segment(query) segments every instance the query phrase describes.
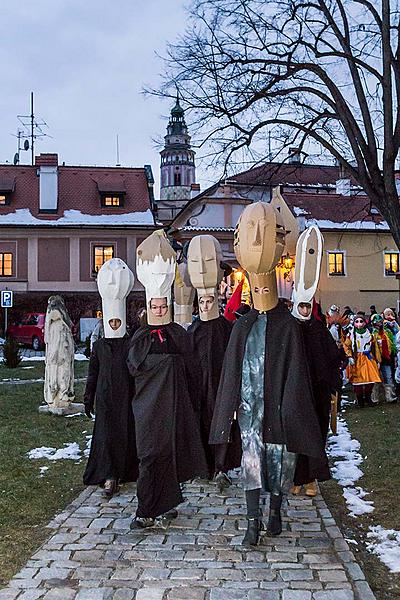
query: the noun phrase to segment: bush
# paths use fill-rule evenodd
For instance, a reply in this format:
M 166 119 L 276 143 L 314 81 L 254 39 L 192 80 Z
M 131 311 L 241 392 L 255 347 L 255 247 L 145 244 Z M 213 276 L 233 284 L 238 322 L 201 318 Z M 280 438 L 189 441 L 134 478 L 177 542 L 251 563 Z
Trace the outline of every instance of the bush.
M 11 368 L 15 368 L 18 366 L 22 359 L 20 348 L 18 344 L 15 339 L 11 338 L 7 338 L 3 346 L 3 363 L 6 367 Z

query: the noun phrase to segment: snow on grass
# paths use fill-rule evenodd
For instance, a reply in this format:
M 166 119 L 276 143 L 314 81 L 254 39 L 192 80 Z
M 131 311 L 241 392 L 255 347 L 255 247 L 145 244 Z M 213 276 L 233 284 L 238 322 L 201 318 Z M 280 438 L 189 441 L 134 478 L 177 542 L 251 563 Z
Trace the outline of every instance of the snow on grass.
M 45 356 L 43 352 L 43 355 L 38 356 L 22 357 L 22 361 L 30 362 L 33 361 L 45 361 Z M 80 353 L 76 353 L 74 356 L 74 360 L 79 361 L 87 361 L 89 360 L 84 354 Z M 31 367 L 21 367 L 24 368 L 33 368 Z
M 92 440 L 92 435 L 87 435 L 86 438 L 87 442 L 86 443 L 86 447 L 83 453 L 85 457 L 87 457 L 89 456 Z
M 400 531 L 392 530 L 394 529 L 387 530 L 379 525 L 377 526 L 371 526 L 367 536 L 371 541 L 367 543 L 367 549 L 374 554 L 376 554 L 384 564 L 388 567 L 391 572 L 396 573 L 400 573 Z
M 355 517 L 374 512 L 374 502 L 364 499 L 369 493 L 359 486 L 353 486 L 364 474 L 359 467 L 364 460 L 359 452 L 360 444 L 358 440 L 352 439 L 346 423 L 342 418 L 338 417 L 337 428 L 337 435 L 330 436 L 328 443 L 328 453 L 331 458 L 337 459 L 332 470 L 333 476 L 343 488 L 343 494 L 351 516 Z M 381 561 L 394 573 L 400 572 L 400 531 L 392 530 L 387 530 L 378 525 L 369 527 L 367 549 L 378 556 Z
M 75 442 L 69 443 L 71 444 L 66 443 L 63 448 L 58 449 L 50 447 L 43 447 L 35 448 L 27 453 L 29 459 L 41 459 L 45 458 L 52 461 L 57 460 L 64 459 L 77 460 L 81 459 L 81 451 L 79 445 Z

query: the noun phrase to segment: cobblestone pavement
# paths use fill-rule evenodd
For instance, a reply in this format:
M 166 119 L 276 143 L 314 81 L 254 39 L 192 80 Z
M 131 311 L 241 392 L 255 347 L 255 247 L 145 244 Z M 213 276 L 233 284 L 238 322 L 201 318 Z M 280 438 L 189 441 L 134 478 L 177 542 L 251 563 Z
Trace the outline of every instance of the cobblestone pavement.
M 281 536 L 274 538 L 262 537 L 260 546 L 253 550 L 244 549 L 241 544 L 245 528 L 243 493 L 235 484 L 223 495 L 217 493 L 214 486 L 200 482 L 185 485 L 185 501 L 179 508 L 179 517 L 166 528 L 161 525 L 149 530 L 129 530 L 136 509 L 135 486 L 126 486 L 119 495 L 108 501 L 102 498 L 99 489 L 88 488 L 62 513 L 49 524 L 49 539 L 32 557 L 25 566 L 0 593 L 0 600 L 35 600 L 41 598 L 48 600 L 296 600 L 374 600 L 374 596 L 367 583 L 361 570 L 322 498 L 290 497 L 284 511 L 284 530 Z M 265 516 L 269 502 L 266 497 Z

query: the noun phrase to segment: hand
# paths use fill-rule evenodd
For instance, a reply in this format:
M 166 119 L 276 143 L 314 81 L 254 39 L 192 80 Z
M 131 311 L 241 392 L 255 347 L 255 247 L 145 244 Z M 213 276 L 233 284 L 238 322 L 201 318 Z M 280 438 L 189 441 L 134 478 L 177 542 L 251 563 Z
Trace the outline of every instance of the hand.
M 350 366 L 354 366 L 355 365 L 355 361 L 353 357 L 349 357 L 348 362 L 348 363 Z
M 85 413 L 87 417 L 91 419 L 93 415 L 93 407 L 89 405 L 85 404 Z

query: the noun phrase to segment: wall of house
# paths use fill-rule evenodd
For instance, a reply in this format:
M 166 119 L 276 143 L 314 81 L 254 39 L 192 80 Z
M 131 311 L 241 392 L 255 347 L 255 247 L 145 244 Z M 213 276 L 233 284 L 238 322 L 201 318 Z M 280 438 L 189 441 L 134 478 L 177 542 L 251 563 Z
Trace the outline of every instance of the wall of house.
M 324 254 L 318 295 L 325 312 L 331 304 L 342 306 L 348 305 L 353 308 L 368 311 L 371 304 L 375 304 L 379 311 L 388 306 L 397 307 L 400 294 L 400 281 L 393 276 L 385 276 L 384 263 L 384 251 L 398 251 L 392 237 L 388 234 L 380 232 L 376 233 L 360 232 L 331 232 L 323 231 L 324 241 Z M 345 259 L 345 276 L 328 276 L 328 251 L 336 251 L 344 251 Z
M 116 257 L 122 258 L 135 274 L 136 248 L 149 233 L 145 230 L 125 233 L 120 230 L 112 232 L 101 229 L 85 230 L 64 229 L 40 230 L 22 229 L 3 229 L 0 240 L 0 252 L 13 252 L 13 275 L 9 277 L 0 277 L 0 289 L 9 289 L 15 292 L 60 292 L 97 292 L 93 261 L 93 246 L 98 245 L 114 245 Z M 134 291 L 142 291 L 143 287 L 135 278 Z

